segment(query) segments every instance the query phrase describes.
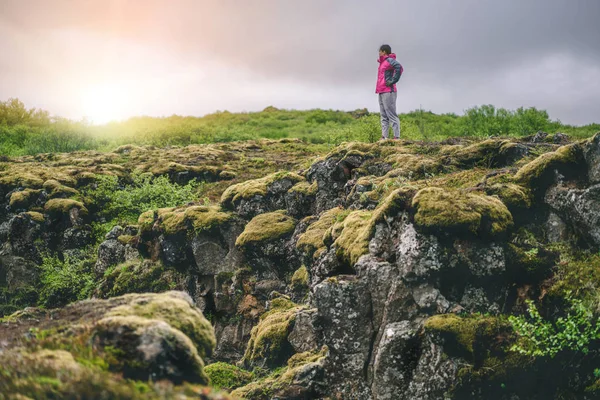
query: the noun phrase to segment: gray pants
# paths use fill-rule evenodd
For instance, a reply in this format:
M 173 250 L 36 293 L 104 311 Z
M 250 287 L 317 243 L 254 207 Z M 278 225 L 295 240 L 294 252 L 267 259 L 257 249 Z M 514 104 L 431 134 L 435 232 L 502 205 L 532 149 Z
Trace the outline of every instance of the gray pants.
M 391 122 L 394 136 L 397 140 L 400 136 L 400 123 L 398 115 L 396 111 L 396 106 L 397 92 L 390 92 L 388 93 L 380 93 L 379 96 L 380 114 L 381 118 L 382 138 L 387 139 L 389 134 L 389 127 Z

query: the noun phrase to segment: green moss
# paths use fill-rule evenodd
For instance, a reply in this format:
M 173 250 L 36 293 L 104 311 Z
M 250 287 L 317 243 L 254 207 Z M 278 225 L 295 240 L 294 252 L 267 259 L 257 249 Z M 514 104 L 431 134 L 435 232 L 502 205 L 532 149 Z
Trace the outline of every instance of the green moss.
M 80 361 L 64 350 L 45 350 L 28 352 L 4 350 L 0 357 L 0 398 L 20 400 L 31 399 L 95 399 L 100 395 L 107 399 L 154 400 L 169 398 L 185 399 L 198 397 L 198 393 L 202 393 L 202 398 L 224 400 L 232 398 L 224 394 L 219 393 L 209 388 L 186 384 L 179 386 L 164 384 L 156 385 L 151 382 L 125 379 L 122 376 Z
M 232 220 L 234 215 L 221 211 L 220 207 L 216 206 L 191 206 L 184 209 L 174 210 L 170 209 L 166 210 L 159 210 L 158 214 L 159 220 L 158 228 L 167 235 L 175 235 L 184 232 L 197 232 L 208 231 L 216 228 Z M 149 221 L 149 216 L 146 217 Z
M 471 167 L 477 165 L 485 167 L 491 167 L 495 159 L 500 153 L 502 147 L 512 143 L 505 140 L 489 139 L 466 146 L 458 146 L 442 152 L 449 155 L 453 164 L 462 167 Z
M 120 243 L 125 245 L 129 245 L 133 243 L 137 237 L 138 236 L 128 235 L 120 235 L 117 239 Z
M 143 236 L 151 232 L 153 226 L 156 218 L 156 214 L 154 210 L 150 210 L 140 214 L 138 219 L 139 229 L 139 236 Z
M 305 181 L 300 181 L 292 187 L 289 191 L 290 192 L 291 192 L 301 193 L 308 196 L 313 196 L 317 194 L 318 188 L 317 182 L 315 180 L 311 185 L 309 182 Z
M 492 339 L 507 326 L 496 317 L 490 317 L 475 315 L 465 317 L 461 317 L 455 314 L 441 314 L 430 317 L 426 320 L 424 326 L 425 331 L 439 335 L 450 342 L 450 344 L 457 347 L 458 353 L 463 353 L 473 356 L 477 346 L 482 343 L 486 343 Z M 451 350 L 448 346 L 447 351 Z
M 423 177 L 439 173 L 443 170 L 443 165 L 440 159 L 433 158 L 422 155 L 406 153 L 395 154 L 387 158 L 386 161 L 392 163 L 392 165 L 400 174 L 400 175 L 415 179 L 419 177 Z
M 337 216 L 341 214 L 345 210 L 338 207 L 336 207 L 327 211 L 323 212 L 317 221 L 313 222 L 299 238 L 296 245 L 297 248 L 305 253 L 310 257 L 314 255 L 316 258 L 320 253 L 320 252 L 326 248 L 323 238 L 328 229 L 331 228 L 336 221 Z
M 553 152 L 543 154 L 534 160 L 525 165 L 519 169 L 515 176 L 515 180 L 523 184 L 531 189 L 535 189 L 544 179 L 547 175 L 557 168 L 563 168 L 570 165 L 576 165 L 581 158 L 581 146 L 577 143 L 563 146 Z
M 30 207 L 32 203 L 36 201 L 42 191 L 38 189 L 26 189 L 22 191 L 14 192 L 11 194 L 9 204 L 12 209 L 18 209 L 22 208 L 26 209 Z
M 250 383 L 254 378 L 253 374 L 234 365 L 223 362 L 219 362 L 207 365 L 204 369 L 210 380 L 210 385 L 219 389 L 232 390 Z
M 507 250 L 508 250 L 507 254 L 512 264 L 518 279 L 541 279 L 549 274 L 554 263 L 555 259 L 552 253 L 546 251 L 542 248 L 538 247 L 523 247 L 510 243 L 509 244 Z
M 142 380 L 148 379 L 158 372 L 163 376 L 159 378 L 169 378 L 177 382 L 186 381 L 205 384 L 209 381 L 203 370 L 204 364 L 199 350 L 191 338 L 171 324 L 165 323 L 164 319 L 154 319 L 133 315 L 116 315 L 103 318 L 94 325 L 93 332 L 93 340 L 104 352 L 111 370 L 117 372 L 123 372 L 126 377 Z M 167 359 L 155 359 L 157 350 L 151 349 L 157 345 L 166 347 Z M 180 369 L 177 373 L 173 373 L 173 368 Z M 159 365 L 158 362 L 163 362 L 167 365 Z M 145 346 L 151 347 L 146 350 Z
M 154 263 L 147 260 L 145 261 L 131 261 L 120 264 L 106 272 L 103 280 L 100 284 L 97 291 L 98 296 L 105 298 L 123 295 L 129 293 L 158 293 L 169 290 L 173 290 L 178 286 L 177 282 L 182 279 L 176 271 L 166 269 L 160 262 Z
M 337 222 L 332 228 L 334 243 L 336 250 L 336 254 L 338 258 L 352 265 L 356 263 L 361 255 L 368 253 L 368 244 L 374 230 L 374 226 L 371 220 L 373 212 L 359 210 L 351 212 L 342 222 Z
M 63 215 L 69 213 L 70 209 L 77 208 L 83 215 L 87 215 L 88 211 L 86 207 L 81 202 L 71 199 L 62 199 L 56 198 L 50 200 L 46 203 L 44 207 L 44 211 L 48 214 L 53 215 Z
M 259 399 L 278 398 L 277 393 L 283 391 L 295 382 L 301 378 L 301 374 L 312 366 L 323 368 L 324 361 L 328 355 L 328 349 L 325 345 L 319 352 L 308 352 L 296 354 L 289 359 L 285 368 L 278 369 L 266 377 L 258 380 L 235 390 L 231 394 L 235 397 L 250 399 Z M 287 398 L 284 394 L 281 398 Z
M 43 186 L 44 190 L 48 193 L 49 198 L 68 198 L 79 195 L 79 191 L 70 187 L 66 186 L 62 184 L 56 180 L 51 179 L 44 182 Z
M 211 355 L 216 345 L 216 341 L 213 329 L 210 323 L 197 308 L 194 307 L 184 299 L 172 296 L 167 292 L 149 298 L 146 296 L 138 297 L 134 294 L 130 295 L 126 295 L 131 301 L 127 304 L 115 308 L 105 315 L 110 316 L 135 316 L 164 321 L 173 327 L 179 330 L 189 337 L 198 349 L 198 353 L 203 357 Z
M 291 282 L 292 286 L 296 288 L 304 288 L 308 286 L 309 276 L 307 268 L 303 264 L 299 269 L 295 271 L 292 277 Z
M 509 183 L 502 184 L 498 183 L 485 187 L 486 194 L 498 196 L 503 203 L 510 209 L 519 208 L 527 208 L 531 207 L 531 195 L 529 190 L 517 184 Z
M 441 188 L 432 187 L 420 190 L 415 196 L 412 204 L 416 211 L 414 219 L 418 227 L 436 232 L 446 232 L 495 235 L 503 233 L 513 226 L 512 215 L 502 201 L 495 197 L 457 190 L 447 191 Z
M 276 173 L 269 175 L 259 179 L 245 181 L 228 187 L 223 193 L 221 197 L 221 204 L 227 208 L 233 208 L 234 205 L 239 203 L 243 199 L 249 199 L 255 196 L 265 196 L 269 187 L 276 182 L 285 179 L 289 180 L 293 183 L 301 182 L 305 180 L 302 176 L 291 172 L 281 171 Z
M 156 176 L 163 175 L 171 175 L 182 172 L 189 172 L 192 176 L 197 177 L 214 178 L 218 176 L 221 171 L 219 168 L 212 166 L 204 166 L 186 165 L 176 162 L 167 162 L 165 163 L 159 163 L 150 167 L 149 172 Z
M 286 215 L 285 211 L 279 211 L 261 214 L 253 218 L 246 226 L 243 232 L 236 240 L 236 246 L 245 247 L 256 245 L 262 242 L 273 241 L 291 234 L 295 229 L 297 222 L 294 218 Z
M 598 307 L 600 300 L 600 254 L 579 254 L 574 257 L 564 259 L 556 265 L 553 284 L 549 290 L 549 294 L 560 297 L 565 297 L 569 292 L 576 298 L 583 298 L 594 303 L 593 307 Z
M 291 350 L 291 346 L 288 341 L 287 338 L 294 324 L 297 312 L 306 307 L 297 305 L 285 298 L 277 298 L 272 301 L 270 305 L 270 310 L 261 315 L 259 323 L 252 329 L 250 338 L 243 358 L 242 363 L 250 365 L 259 360 L 264 360 L 268 365 L 273 366 L 280 364 L 282 360 Z
M 29 211 L 24 213 L 29 216 L 32 220 L 39 223 L 43 223 L 45 219 L 44 220 L 44 215 L 38 212 L 33 211 Z

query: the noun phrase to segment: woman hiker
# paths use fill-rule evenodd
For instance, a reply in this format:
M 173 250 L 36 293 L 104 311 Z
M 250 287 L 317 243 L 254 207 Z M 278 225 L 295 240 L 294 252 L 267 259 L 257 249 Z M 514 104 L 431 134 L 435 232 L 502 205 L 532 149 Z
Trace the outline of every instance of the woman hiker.
M 396 59 L 396 55 L 392 53 L 389 45 L 384 44 L 380 47 L 378 63 L 379 63 L 376 91 L 379 97 L 380 112 L 381 116 L 382 140 L 388 139 L 390 122 L 392 127 L 394 135 L 393 139 L 399 139 L 400 135 L 400 124 L 398 115 L 396 111 L 396 104 L 397 96 L 396 83 L 398 82 L 403 71 L 403 67 Z

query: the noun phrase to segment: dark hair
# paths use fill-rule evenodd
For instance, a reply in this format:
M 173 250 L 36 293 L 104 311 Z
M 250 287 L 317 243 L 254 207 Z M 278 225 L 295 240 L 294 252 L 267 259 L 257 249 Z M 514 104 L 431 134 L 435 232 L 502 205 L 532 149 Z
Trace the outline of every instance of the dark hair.
M 380 51 L 382 51 L 386 53 L 387 54 L 391 54 L 392 51 L 390 46 L 386 44 L 380 46 Z

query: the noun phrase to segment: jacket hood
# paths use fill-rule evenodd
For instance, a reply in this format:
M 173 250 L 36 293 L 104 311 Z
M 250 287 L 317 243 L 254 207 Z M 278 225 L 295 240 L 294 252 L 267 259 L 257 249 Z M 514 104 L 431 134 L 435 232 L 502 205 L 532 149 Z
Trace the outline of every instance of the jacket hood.
M 380 56 L 379 60 L 377 61 L 380 63 L 384 61 L 388 58 L 391 58 L 396 59 L 396 55 L 395 53 L 391 53 L 388 55 Z

